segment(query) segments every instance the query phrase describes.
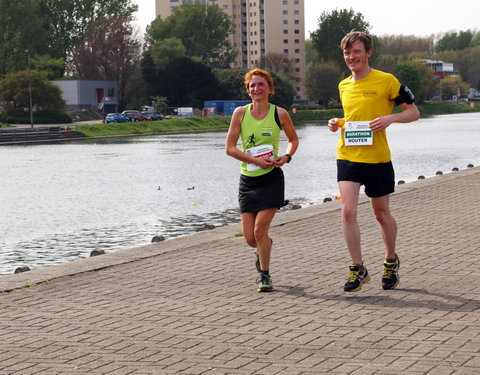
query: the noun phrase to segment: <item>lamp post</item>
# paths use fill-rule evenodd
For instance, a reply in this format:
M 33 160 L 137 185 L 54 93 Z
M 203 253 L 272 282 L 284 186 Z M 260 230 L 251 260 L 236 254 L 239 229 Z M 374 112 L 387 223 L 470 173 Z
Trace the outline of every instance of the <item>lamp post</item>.
M 33 127 L 33 109 L 32 98 L 31 79 L 30 60 L 30 55 L 29 50 L 25 50 L 25 52 L 27 55 L 28 62 L 29 80 L 29 99 L 30 119 L 30 123 L 32 129 Z

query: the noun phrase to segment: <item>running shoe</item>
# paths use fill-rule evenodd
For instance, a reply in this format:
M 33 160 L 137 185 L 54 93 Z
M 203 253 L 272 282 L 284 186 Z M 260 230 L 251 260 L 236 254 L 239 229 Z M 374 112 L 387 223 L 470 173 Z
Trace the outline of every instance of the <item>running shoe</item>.
M 400 260 L 397 254 L 396 258 L 394 263 L 384 261 L 384 270 L 382 278 L 382 286 L 384 290 L 394 289 L 398 286 L 399 282 L 399 276 L 398 271 L 400 267 Z
M 260 274 L 260 275 L 258 279 L 257 278 L 258 287 L 257 291 L 260 292 L 272 292 L 273 290 L 273 285 L 272 280 L 269 274 L 261 273 Z
M 349 292 L 354 292 L 358 291 L 362 289 L 362 284 L 367 283 L 371 280 L 366 267 L 363 267 L 363 273 L 358 265 L 349 265 L 349 277 L 347 281 L 344 286 L 344 291 Z

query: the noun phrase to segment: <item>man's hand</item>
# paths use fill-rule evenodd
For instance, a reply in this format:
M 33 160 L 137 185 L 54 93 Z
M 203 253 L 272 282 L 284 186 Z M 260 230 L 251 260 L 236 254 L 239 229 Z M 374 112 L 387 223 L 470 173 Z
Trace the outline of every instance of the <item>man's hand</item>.
M 328 127 L 330 131 L 335 132 L 337 131 L 339 127 L 343 127 L 345 123 L 345 120 L 341 118 L 333 118 L 328 121 Z
M 377 132 L 387 128 L 392 122 L 392 117 L 393 116 L 389 115 L 387 116 L 379 117 L 370 122 L 370 128 L 373 132 Z

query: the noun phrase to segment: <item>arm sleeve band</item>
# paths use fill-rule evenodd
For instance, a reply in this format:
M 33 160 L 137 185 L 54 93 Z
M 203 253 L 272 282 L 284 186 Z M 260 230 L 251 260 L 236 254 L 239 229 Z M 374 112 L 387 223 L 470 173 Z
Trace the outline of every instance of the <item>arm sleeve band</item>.
M 414 102 L 415 98 L 413 94 L 407 86 L 402 85 L 399 90 L 398 96 L 394 99 L 395 104 L 399 105 L 404 103 L 408 104 L 412 104 Z

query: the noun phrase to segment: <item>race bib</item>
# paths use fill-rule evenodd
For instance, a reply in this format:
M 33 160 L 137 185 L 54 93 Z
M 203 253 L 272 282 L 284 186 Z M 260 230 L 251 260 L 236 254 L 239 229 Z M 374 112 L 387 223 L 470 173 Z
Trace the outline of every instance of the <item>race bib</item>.
M 244 150 L 247 154 L 256 158 L 271 159 L 275 158 L 274 157 L 274 149 L 273 145 L 259 145 L 261 146 L 257 146 Z M 261 167 L 255 164 L 247 163 L 247 171 L 252 171 L 254 170 L 261 169 Z
M 368 146 L 373 144 L 373 133 L 370 128 L 369 121 L 353 121 L 345 123 L 344 131 L 345 137 L 345 146 Z

